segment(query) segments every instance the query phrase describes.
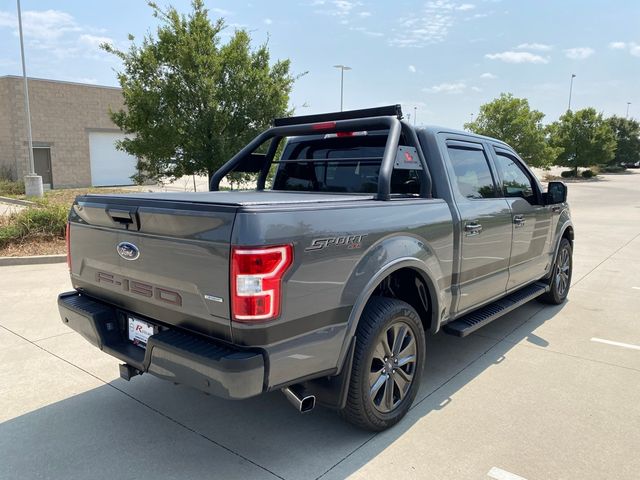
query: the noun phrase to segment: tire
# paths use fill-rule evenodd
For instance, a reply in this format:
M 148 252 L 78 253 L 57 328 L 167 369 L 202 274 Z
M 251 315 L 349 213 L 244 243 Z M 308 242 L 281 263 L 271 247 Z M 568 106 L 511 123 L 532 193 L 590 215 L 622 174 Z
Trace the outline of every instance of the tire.
M 558 251 L 552 270 L 551 278 L 549 280 L 550 290 L 539 297 L 539 300 L 545 303 L 558 305 L 564 302 L 568 294 L 570 288 L 572 272 L 572 247 L 570 242 L 564 237 L 560 243 Z
M 361 428 L 374 431 L 382 431 L 399 422 L 407 413 L 417 393 L 424 369 L 425 349 L 425 335 L 420 318 L 415 309 L 405 302 L 387 297 L 372 297 L 364 309 L 356 333 L 356 344 L 346 405 L 340 412 L 341 416 L 349 422 Z

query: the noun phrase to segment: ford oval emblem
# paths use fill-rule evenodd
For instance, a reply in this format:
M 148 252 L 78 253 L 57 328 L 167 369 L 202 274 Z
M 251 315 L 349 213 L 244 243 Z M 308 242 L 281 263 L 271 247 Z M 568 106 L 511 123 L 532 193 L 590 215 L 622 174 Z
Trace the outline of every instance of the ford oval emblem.
M 137 246 L 132 243 L 128 242 L 122 242 L 117 245 L 116 249 L 118 253 L 123 259 L 131 261 L 138 259 L 140 255 L 140 251 Z

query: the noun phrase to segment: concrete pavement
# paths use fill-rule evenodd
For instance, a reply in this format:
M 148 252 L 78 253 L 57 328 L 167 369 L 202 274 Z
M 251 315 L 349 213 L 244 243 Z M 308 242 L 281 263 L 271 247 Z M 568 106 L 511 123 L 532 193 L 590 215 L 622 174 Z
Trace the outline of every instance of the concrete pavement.
M 440 334 L 428 340 L 428 365 L 421 390 L 407 419 L 387 432 L 373 434 L 350 427 L 330 411 L 319 409 L 308 415 L 298 415 L 279 392 L 240 402 L 228 402 L 145 375 L 126 382 L 118 378 L 117 361 L 103 354 L 61 324 L 54 301 L 57 293 L 69 287 L 65 265 L 0 267 L 0 479 L 27 478 L 183 478 L 386 479 L 391 478 L 482 479 L 511 474 L 513 479 L 637 479 L 640 463 L 640 351 L 628 346 L 640 346 L 640 174 L 604 176 L 601 181 L 568 185 L 576 229 L 573 286 L 566 304 L 552 308 L 533 301 L 464 339 Z

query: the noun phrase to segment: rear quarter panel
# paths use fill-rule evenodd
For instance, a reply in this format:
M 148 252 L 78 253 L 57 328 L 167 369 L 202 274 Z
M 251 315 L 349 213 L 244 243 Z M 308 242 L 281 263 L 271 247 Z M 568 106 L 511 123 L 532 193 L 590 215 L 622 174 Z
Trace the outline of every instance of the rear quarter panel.
M 262 326 L 249 326 L 233 323 L 232 336 L 236 343 L 263 346 L 268 350 L 270 361 L 269 385 L 273 387 L 320 372 L 336 371 L 357 321 L 354 307 L 360 304 L 383 277 L 382 273 L 402 261 L 412 262 L 429 276 L 441 297 L 440 305 L 449 305 L 453 249 L 453 229 L 449 206 L 443 200 L 401 199 L 384 202 L 367 200 L 323 206 L 317 204 L 307 207 L 259 209 L 245 208 L 238 212 L 232 235 L 232 245 L 258 246 L 291 243 L 294 247 L 294 262 L 284 278 L 282 313 L 280 319 Z M 333 243 L 325 239 L 336 239 Z

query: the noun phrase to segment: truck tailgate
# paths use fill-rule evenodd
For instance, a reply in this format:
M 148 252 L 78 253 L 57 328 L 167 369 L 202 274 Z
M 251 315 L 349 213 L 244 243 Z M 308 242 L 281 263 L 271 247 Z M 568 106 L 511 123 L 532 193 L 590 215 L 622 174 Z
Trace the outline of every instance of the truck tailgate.
M 182 202 L 171 199 L 153 198 L 87 196 L 78 198 L 70 213 L 70 233 L 71 277 L 74 288 L 115 305 L 135 314 L 170 325 L 176 325 L 196 332 L 230 340 L 229 283 L 229 262 L 231 233 L 237 206 L 221 204 Z

